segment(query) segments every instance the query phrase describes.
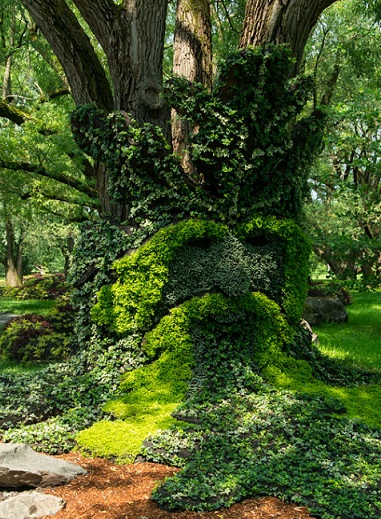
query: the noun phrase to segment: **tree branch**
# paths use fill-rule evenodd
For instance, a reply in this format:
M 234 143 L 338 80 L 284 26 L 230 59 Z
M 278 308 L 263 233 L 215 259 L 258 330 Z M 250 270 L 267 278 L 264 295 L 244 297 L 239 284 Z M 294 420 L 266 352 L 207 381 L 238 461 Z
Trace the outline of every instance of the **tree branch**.
M 20 110 L 14 106 L 5 101 L 0 99 L 0 117 L 4 117 L 18 125 L 21 125 L 28 121 L 33 121 L 37 122 L 37 120 L 29 114 Z
M 112 93 L 104 70 L 92 46 L 88 37 L 82 28 L 77 19 L 64 0 L 52 0 L 48 2 L 41 0 L 20 0 L 29 12 L 45 36 L 63 67 L 71 88 L 75 102 L 79 105 L 95 102 L 98 107 L 110 112 L 113 107 Z
M 59 174 L 50 172 L 40 165 L 32 164 L 26 162 L 8 161 L 0 159 L 0 168 L 2 168 L 13 171 L 22 171 L 22 172 L 35 174 L 55 181 L 65 185 L 74 189 L 87 196 L 91 199 L 97 199 L 97 192 L 95 188 L 77 179 L 71 178 L 63 174 Z
M 293 75 L 297 73 L 301 62 L 305 45 L 312 29 L 323 11 L 337 0 L 289 0 L 285 1 L 273 0 L 248 0 L 246 5 L 245 18 L 240 39 L 240 48 L 245 48 L 250 45 L 258 46 L 270 43 L 275 44 L 289 44 L 292 50 L 293 55 L 296 59 Z

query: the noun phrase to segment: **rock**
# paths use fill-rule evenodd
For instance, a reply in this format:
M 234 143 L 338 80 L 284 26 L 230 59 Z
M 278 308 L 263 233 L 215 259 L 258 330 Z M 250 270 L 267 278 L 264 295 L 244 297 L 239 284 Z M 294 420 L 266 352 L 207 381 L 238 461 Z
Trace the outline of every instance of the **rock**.
M 306 330 L 307 330 L 310 335 L 312 344 L 314 344 L 316 347 L 319 343 L 319 340 L 317 335 L 313 330 L 309 323 L 304 319 L 301 319 L 300 322 L 301 326 Z
M 34 487 L 54 486 L 67 483 L 77 476 L 88 473 L 81 467 L 72 463 L 42 454 L 36 453 L 30 446 L 23 444 L 0 444 L 0 487 L 7 488 Z
M 340 323 L 347 322 L 348 318 L 348 315 L 342 302 L 336 297 L 308 297 L 306 300 L 303 317 L 310 325 L 314 325 L 331 322 L 334 323 Z
M 23 492 L 16 496 L 8 498 L 4 501 L 0 502 L 0 519 L 35 519 L 58 513 L 65 505 L 65 503 L 62 499 L 49 495 L 34 491 L 29 492 Z

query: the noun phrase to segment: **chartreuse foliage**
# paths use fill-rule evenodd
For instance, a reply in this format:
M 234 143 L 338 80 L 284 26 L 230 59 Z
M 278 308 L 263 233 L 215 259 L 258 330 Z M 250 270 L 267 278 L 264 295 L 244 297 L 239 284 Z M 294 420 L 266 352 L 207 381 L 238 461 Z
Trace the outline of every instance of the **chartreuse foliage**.
M 378 381 L 378 375 L 330 361 L 311 348 L 301 331 L 293 344 L 294 329 L 302 308 L 308 258 L 308 244 L 294 222 L 268 217 L 257 217 L 232 231 L 222 224 L 200 220 L 189 220 L 163 229 L 139 249 L 115 263 L 118 280 L 100 291 L 92 315 L 102 326 L 121 337 L 140 333 L 144 364 L 122 375 L 121 395 L 106 403 L 103 409 L 117 420 L 100 422 L 78 436 L 80 446 L 98 454 L 129 460 L 141 450 L 141 442 L 150 434 L 141 451 L 147 459 L 182 466 L 183 470 L 156 490 L 153 497 L 162 505 L 170 509 L 212 510 L 230 505 L 248 495 L 269 494 L 309 506 L 315 515 L 328 519 L 346 518 L 349 509 L 351 518 L 377 518 L 380 513 L 379 485 L 381 472 L 379 432 L 347 417 L 364 418 L 350 401 L 358 388 L 327 386 L 335 381 L 343 385 Z M 365 400 L 378 385 L 374 384 L 360 389 Z M 369 425 L 379 426 L 377 415 L 373 420 L 368 416 Z M 115 438 L 115 442 L 102 441 L 106 436 Z
M 209 291 L 216 288 L 229 296 L 237 296 L 252 290 L 261 290 L 281 305 L 291 323 L 297 322 L 302 312 L 306 290 L 309 246 L 303 234 L 294 222 L 268 217 L 258 217 L 238 227 L 236 238 L 224 224 L 202 220 L 188 220 L 161 230 L 146 244 L 130 255 L 113 263 L 119 278 L 115 284 L 102 287 L 98 297 L 98 302 L 92 309 L 92 317 L 99 325 L 105 325 L 119 334 L 140 330 L 148 330 L 157 319 L 157 310 L 160 302 L 168 308 L 192 295 Z M 180 255 L 185 261 L 188 255 L 189 265 L 196 264 L 196 270 L 179 279 L 184 270 L 174 259 Z M 163 289 L 167 285 L 165 301 L 162 301 Z M 186 285 L 193 282 L 188 291 Z M 170 268 L 173 259 L 176 264 Z M 209 268 L 205 274 L 205 265 Z
M 124 229 L 107 222 L 97 223 L 97 234 L 90 231 L 77 253 L 75 302 L 78 308 L 78 335 L 84 346 L 72 365 L 77 371 L 69 401 L 60 402 L 60 409 L 65 409 L 60 427 L 79 421 L 80 410 L 104 403 L 103 411 L 115 421 L 103 421 L 78 436 L 80 446 L 95 453 L 128 460 L 136 454 L 148 431 L 152 434 L 142 449 L 147 459 L 183 466 L 183 470 L 156 490 L 153 498 L 170 509 L 212 510 L 229 505 L 247 496 L 269 494 L 309 506 L 314 514 L 325 519 L 377 519 L 381 514 L 381 433 L 346 418 L 339 394 L 293 393 L 280 388 L 282 372 L 301 366 L 307 378 L 307 362 L 311 360 L 309 376 L 327 380 L 366 380 L 365 373 L 338 369 L 302 343 L 297 327 L 305 297 L 309 246 L 295 222 L 300 219 L 309 165 L 320 148 L 323 117 L 319 111 L 304 119 L 301 114 L 311 83 L 306 79 L 289 80 L 290 51 L 283 46 L 245 50 L 234 54 L 225 62 L 212 92 L 175 78 L 167 87 L 167 102 L 199 129 L 191 140 L 189 154 L 200 176 L 188 179 L 170 150 L 160 129 L 147 125 L 140 127 L 123 114 L 106 115 L 92 107 L 81 107 L 73 114 L 72 123 L 79 145 L 96 160 L 104 162 L 110 173 L 109 191 L 113 201 L 121 204 L 127 215 Z M 109 396 L 121 373 L 123 378 L 113 399 Z M 92 305 L 92 323 L 86 315 Z

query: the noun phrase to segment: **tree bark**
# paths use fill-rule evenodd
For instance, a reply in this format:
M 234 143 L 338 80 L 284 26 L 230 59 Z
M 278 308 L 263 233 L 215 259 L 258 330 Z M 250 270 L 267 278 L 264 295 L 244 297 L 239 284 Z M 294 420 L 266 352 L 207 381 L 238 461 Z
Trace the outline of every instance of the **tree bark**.
M 167 0 L 125 0 L 119 7 L 111 0 L 95 0 L 90 3 L 86 0 L 73 0 L 102 47 L 107 57 L 114 94 L 114 110 L 123 110 L 131 114 L 140 123 L 151 122 L 164 128 L 167 114 L 163 101 L 160 95 L 162 86 L 162 67 L 167 7 Z
M 40 165 L 32 164 L 24 162 L 8 161 L 0 159 L 0 168 L 6 169 L 12 171 L 22 171 L 26 173 L 30 173 L 47 178 L 48 178 L 72 188 L 84 194 L 90 198 L 94 198 L 96 195 L 96 191 L 94 187 L 77 179 L 69 177 L 62 173 L 61 174 L 56 172 L 53 174 Z
M 6 247 L 5 270 L 5 282 L 6 286 L 15 288 L 15 287 L 22 287 L 22 246 L 23 234 L 22 232 L 18 242 L 16 242 L 15 235 L 11 219 L 9 216 L 6 220 Z
M 293 55 L 296 61 L 291 74 L 294 75 L 298 72 L 302 59 L 304 50 L 309 34 L 323 11 L 337 0 L 248 0 L 246 6 L 245 17 L 241 33 L 240 42 L 240 48 L 244 48 L 250 45 L 258 46 L 268 44 L 290 44 Z
M 45 36 L 61 64 L 68 79 L 74 99 L 77 105 L 90 103 L 94 102 L 98 107 L 110 111 L 113 107 L 112 95 L 106 74 L 87 36 L 77 19 L 64 0 L 51 0 L 47 2 L 43 0 L 20 0 L 29 12 Z
M 4 100 L 0 99 L 0 117 L 6 118 L 14 123 L 18 125 L 22 125 L 27 121 L 37 121 L 33 117 L 17 108 Z
M 174 39 L 173 73 L 177 76 L 183 77 L 192 82 L 202 83 L 206 88 L 211 89 L 212 83 L 212 36 L 210 6 L 209 0 L 178 0 L 177 4 L 176 21 Z M 172 143 L 174 152 L 181 157 L 183 169 L 189 176 L 193 177 L 197 175 L 189 159 L 187 148 L 187 142 L 190 135 L 194 130 L 186 120 L 178 117 L 174 110 L 172 116 Z

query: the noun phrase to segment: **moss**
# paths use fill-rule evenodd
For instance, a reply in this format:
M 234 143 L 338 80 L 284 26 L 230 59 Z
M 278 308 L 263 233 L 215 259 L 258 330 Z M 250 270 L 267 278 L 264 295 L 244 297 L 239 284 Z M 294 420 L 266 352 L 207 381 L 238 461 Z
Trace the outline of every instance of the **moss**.
M 164 290 L 169 281 L 169 275 L 171 263 L 181 248 L 195 240 L 208 239 L 212 242 L 220 242 L 230 233 L 225 225 L 203 220 L 188 220 L 161 230 L 146 244 L 130 255 L 113 263 L 118 277 L 117 282 L 110 286 L 103 287 L 98 295 L 98 303 L 92 308 L 92 317 L 99 325 L 106 325 L 113 331 L 123 334 L 138 330 L 148 330 L 154 323 L 157 309 L 163 297 Z M 295 323 L 300 319 L 307 290 L 309 244 L 302 232 L 294 222 L 270 217 L 263 218 L 257 217 L 247 224 L 240 226 L 237 230 L 237 237 L 243 241 L 261 238 L 275 244 L 280 259 L 284 258 L 283 264 L 280 260 L 279 270 L 284 272 L 284 280 L 279 301 L 290 322 Z M 248 289 L 250 284 L 244 276 L 242 288 L 238 287 L 233 295 L 238 295 Z M 230 281 L 228 285 L 239 282 L 239 275 L 237 279 Z M 217 267 L 216 263 L 210 267 Z
M 282 289 L 282 306 L 290 323 L 295 324 L 298 322 L 302 314 L 305 300 L 307 293 L 307 282 L 309 271 L 309 264 L 310 244 L 307 238 L 297 224 L 290 220 L 280 220 L 274 217 L 261 217 L 259 216 L 250 222 L 239 226 L 237 234 L 241 239 L 255 238 L 261 236 L 273 242 L 277 242 L 284 252 L 284 269 L 285 283 Z
M 148 358 L 144 365 L 123 375 L 121 381 L 122 396 L 108 403 L 104 410 L 119 419 L 148 421 L 151 413 L 169 417 L 172 412 L 192 395 L 198 392 L 218 392 L 227 387 L 232 391 L 254 383 L 253 372 L 269 369 L 271 365 L 279 363 L 285 346 L 291 344 L 293 337 L 292 323 L 300 318 L 302 296 L 293 289 L 296 283 L 299 291 L 304 292 L 309 253 L 308 243 L 294 222 L 259 217 L 233 231 L 219 223 L 202 220 L 189 220 L 163 229 L 135 252 L 114 263 L 118 281 L 101 289 L 91 315 L 98 324 L 105 325 L 122 337 L 137 331 L 142 334 L 141 349 Z M 266 250 L 265 260 L 272 266 L 265 265 L 262 257 Z
M 151 408 L 150 413 L 146 413 L 143 417 L 130 417 L 127 421 L 123 420 L 109 421 L 99 421 L 89 428 L 80 432 L 76 438 L 79 448 L 96 456 L 111 458 L 119 462 L 127 463 L 132 462 L 139 453 L 143 441 L 150 433 L 171 427 L 174 421 L 170 416 L 169 409 L 159 410 L 155 413 Z

